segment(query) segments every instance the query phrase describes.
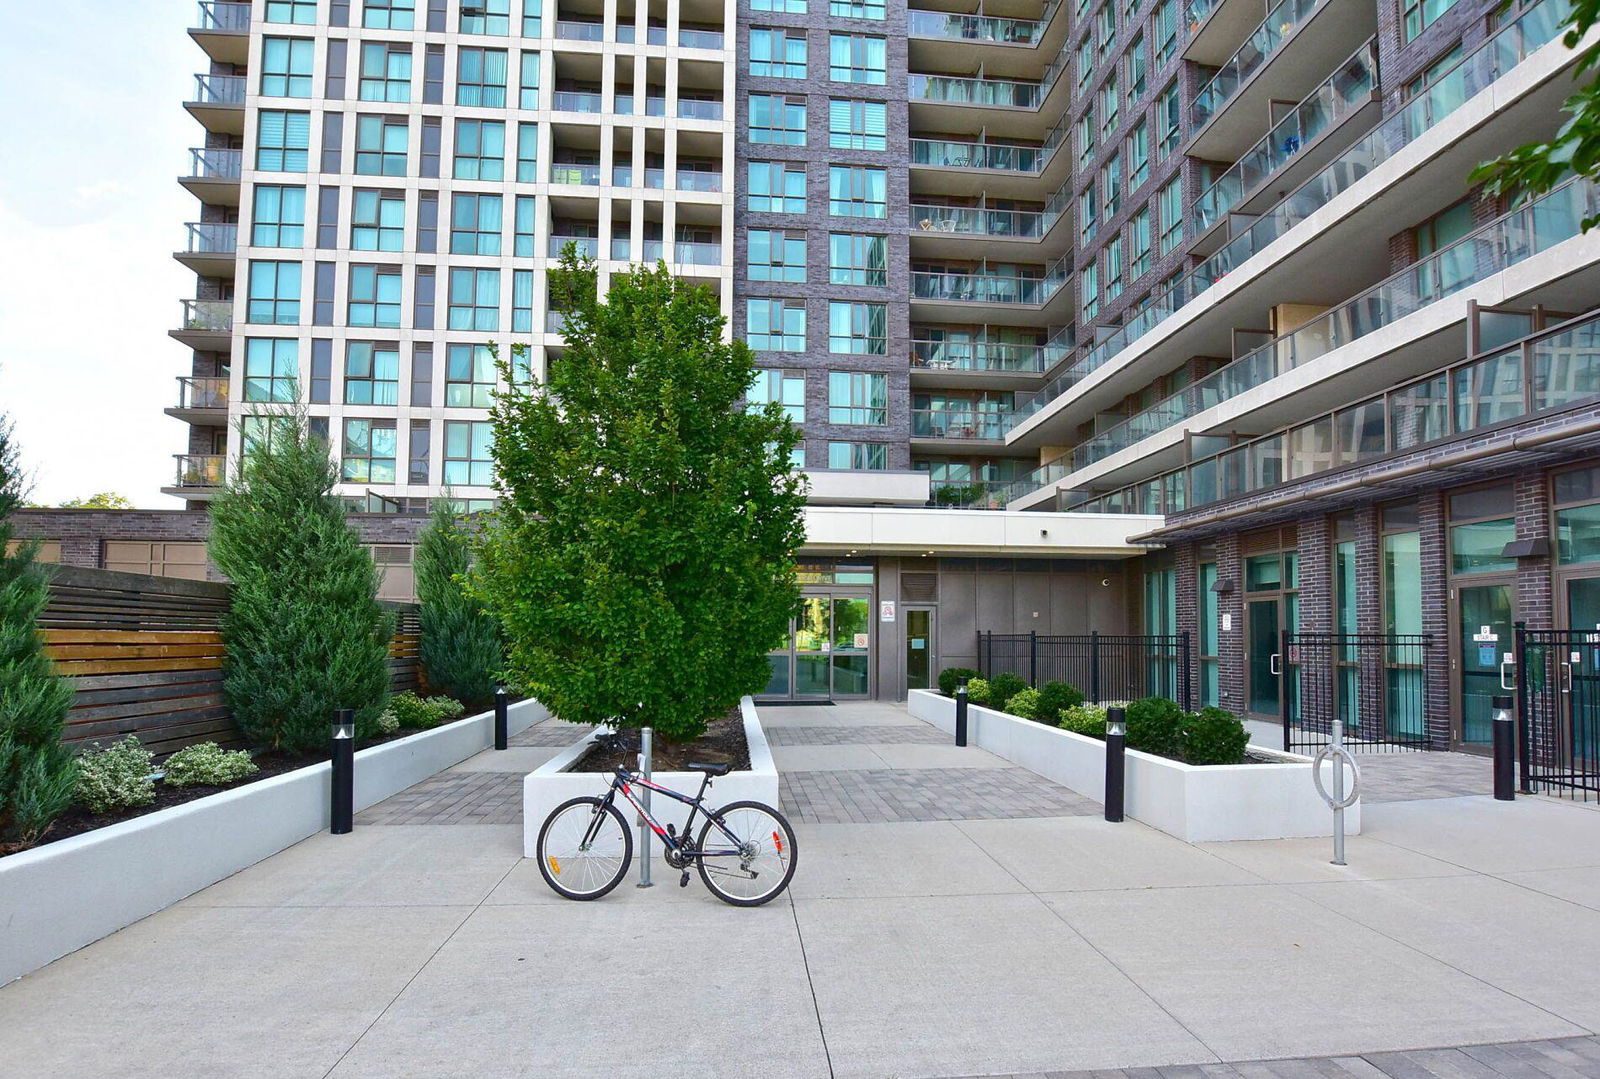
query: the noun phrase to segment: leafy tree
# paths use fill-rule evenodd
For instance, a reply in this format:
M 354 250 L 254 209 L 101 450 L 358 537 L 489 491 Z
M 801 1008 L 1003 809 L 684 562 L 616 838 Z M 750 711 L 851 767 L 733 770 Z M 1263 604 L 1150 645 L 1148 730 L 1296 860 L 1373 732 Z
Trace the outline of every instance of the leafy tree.
M 60 508 L 107 509 L 117 510 L 134 509 L 133 503 L 125 497 L 115 492 L 100 492 L 83 499 L 72 499 L 60 503 Z
M 212 504 L 211 558 L 233 584 L 230 607 L 220 624 L 225 648 L 224 692 L 244 733 L 255 744 L 301 752 L 324 749 L 335 709 L 355 709 L 358 737 L 372 734 L 389 690 L 387 655 L 394 619 L 377 603 L 378 575 L 372 558 L 348 524 L 344 502 L 332 492 L 338 476 L 326 443 L 306 432 L 303 415 L 269 417 L 270 436 L 251 440 L 223 492 Z
M 1550 141 L 1528 143 L 1503 156 L 1479 166 L 1471 175 L 1471 182 L 1484 182 L 1488 191 L 1499 196 L 1518 193 L 1543 194 L 1571 176 L 1600 177 L 1600 81 L 1594 79 L 1567 98 L 1562 107 L 1569 117 Z M 1600 22 L 1600 0 L 1572 0 L 1570 26 L 1563 39 L 1567 48 L 1576 49 L 1591 28 Z M 1573 78 L 1578 78 L 1595 70 L 1600 61 L 1600 44 L 1592 44 L 1581 51 Z M 1585 233 L 1600 221 L 1600 216 L 1587 217 L 1581 224 Z
M 415 559 L 416 588 L 421 607 L 420 660 L 431 689 L 460 701 L 471 711 L 490 704 L 503 662 L 498 623 L 464 587 L 469 568 L 471 539 L 466 525 L 445 500 L 434 502 L 431 525 L 420 536 Z
M 0 849 L 33 844 L 70 803 L 78 777 L 73 753 L 61 745 L 65 718 L 74 694 L 69 684 L 55 673 L 38 631 L 38 619 L 47 604 L 51 568 L 35 561 L 36 543 L 14 543 L 9 517 L 22 504 L 24 481 L 9 424 L 0 416 Z
M 754 410 L 741 405 L 755 371 L 747 346 L 722 340 L 725 323 L 713 292 L 675 280 L 662 265 L 615 275 L 605 301 L 595 299 L 593 267 L 569 250 L 563 258 L 557 306 L 567 312 L 564 353 L 552 365 L 541 393 L 510 392 L 496 401 L 494 451 L 501 505 L 480 541 L 475 588 L 505 628 L 510 676 L 567 721 L 653 727 L 669 740 L 688 740 L 768 679 L 767 651 L 782 642 L 800 597 L 792 557 L 803 539 L 803 481 L 788 465 L 799 436 L 776 403 Z

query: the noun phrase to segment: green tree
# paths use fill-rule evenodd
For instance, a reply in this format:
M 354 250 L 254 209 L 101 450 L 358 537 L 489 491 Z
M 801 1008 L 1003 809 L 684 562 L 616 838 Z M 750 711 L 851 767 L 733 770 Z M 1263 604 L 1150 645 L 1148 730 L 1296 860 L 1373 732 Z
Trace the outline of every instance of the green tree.
M 224 647 L 224 692 L 244 733 L 254 744 L 303 752 L 324 749 L 335 709 L 354 708 L 359 737 L 372 735 L 389 690 L 387 655 L 394 619 L 377 603 L 378 574 L 372 558 L 348 523 L 343 501 L 332 493 L 338 477 L 325 442 L 307 433 L 303 415 L 280 415 L 266 419 L 270 436 L 250 439 L 221 496 L 212 502 L 211 559 L 233 582 L 230 605 L 221 625 Z
M 1471 182 L 1484 182 L 1489 193 L 1500 195 L 1523 193 L 1544 194 L 1571 176 L 1600 177 L 1600 81 L 1593 79 L 1567 98 L 1562 107 L 1568 118 L 1550 141 L 1527 143 L 1505 155 L 1479 166 L 1471 175 Z M 1562 41 L 1569 49 L 1577 49 L 1590 29 L 1600 21 L 1600 0 L 1572 0 L 1570 25 Z M 1581 51 L 1574 74 L 1575 80 L 1593 71 L 1600 62 L 1600 44 L 1592 44 Z M 1585 232 L 1600 221 L 1600 216 L 1590 216 L 1581 223 Z
M 490 704 L 503 662 L 498 624 L 477 599 L 467 593 L 465 585 L 470 565 L 470 530 L 444 499 L 433 504 L 431 525 L 420 536 L 415 559 L 416 590 L 421 606 L 420 659 L 431 690 L 455 698 L 472 711 Z
M 747 693 L 759 691 L 768 679 L 767 650 L 782 643 L 799 596 L 792 555 L 803 540 L 803 481 L 788 465 L 799 436 L 776 403 L 752 410 L 741 405 L 755 371 L 747 346 L 722 340 L 725 323 L 712 291 L 675 280 L 662 265 L 613 276 L 606 300 L 595 299 L 593 267 L 568 250 L 557 278 L 566 345 L 539 392 L 510 392 L 496 401 L 494 451 L 501 506 L 480 539 L 476 589 L 504 627 L 510 676 L 565 720 L 653 727 L 671 740 L 691 740 Z
M 125 497 L 115 492 L 100 492 L 83 499 L 72 499 L 60 503 L 60 508 L 105 509 L 122 510 L 134 508 L 133 503 Z
M 56 674 L 38 632 L 38 620 L 47 603 L 51 568 L 34 560 L 36 543 L 14 543 L 9 517 L 22 504 L 24 480 L 9 423 L 0 416 L 0 853 L 10 846 L 27 846 L 36 841 L 71 801 L 78 774 L 73 754 L 62 745 L 65 718 L 74 694 L 69 684 Z

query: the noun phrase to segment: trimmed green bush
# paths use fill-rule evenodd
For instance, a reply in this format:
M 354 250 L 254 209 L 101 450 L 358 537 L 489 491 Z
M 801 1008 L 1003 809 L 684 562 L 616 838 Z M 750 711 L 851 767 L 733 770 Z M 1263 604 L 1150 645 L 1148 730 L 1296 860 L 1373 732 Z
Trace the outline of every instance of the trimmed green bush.
M 131 735 L 120 741 L 103 747 L 96 743 L 78 757 L 76 800 L 95 813 L 147 805 L 154 801 L 153 754 L 142 746 L 137 738 Z
M 1074 733 L 1103 740 L 1105 736 L 1106 710 L 1104 706 L 1089 704 L 1080 704 L 1064 709 L 1060 714 L 1059 727 Z
M 415 559 L 416 590 L 421 607 L 419 656 L 428 687 L 480 710 L 492 704 L 497 677 L 504 664 L 498 623 L 464 587 L 470 567 L 470 535 L 463 519 L 442 499 L 433 505 L 431 522 L 418 541 Z
M 169 787 L 179 788 L 196 785 L 224 786 L 238 781 L 259 771 L 247 752 L 222 750 L 214 741 L 187 746 L 171 755 L 164 764 L 165 774 L 163 781 Z
M 1220 765 L 1241 763 L 1249 738 L 1248 733 L 1237 716 L 1221 708 L 1210 706 L 1185 718 L 1183 725 L 1184 758 L 1188 763 L 1198 765 Z
M 975 705 L 988 706 L 991 694 L 991 685 L 988 680 L 981 678 L 972 678 L 967 685 L 967 694 L 969 703 Z
M 1027 682 L 1019 676 L 1010 672 L 1002 672 L 989 679 L 988 707 L 1003 711 L 1013 696 L 1025 689 L 1029 688 Z
M 975 679 L 980 677 L 980 672 L 974 669 L 961 667 L 950 667 L 941 671 L 938 676 L 938 684 L 940 692 L 947 696 L 954 696 L 958 684 L 961 678 Z
M 410 729 L 429 729 L 462 716 L 466 710 L 462 704 L 449 697 L 437 696 L 424 698 L 410 692 L 404 692 L 391 698 L 385 713 L 393 717 L 393 726 L 389 727 L 390 731 L 403 727 Z M 383 728 L 388 721 L 380 718 L 379 727 Z
M 1019 691 L 1013 695 L 1003 709 L 1010 714 L 1018 717 L 1033 720 L 1040 719 L 1043 714 L 1041 710 L 1041 695 L 1039 690 L 1029 688 Z
M 1129 748 L 1174 759 L 1183 759 L 1183 738 L 1184 713 L 1177 703 L 1169 699 L 1158 697 L 1151 697 L 1131 702 L 1126 706 L 1127 744 Z
M 1040 701 L 1040 716 L 1053 721 L 1058 718 L 1065 709 L 1083 704 L 1085 699 L 1083 694 L 1070 684 L 1059 681 L 1048 681 L 1039 687 Z

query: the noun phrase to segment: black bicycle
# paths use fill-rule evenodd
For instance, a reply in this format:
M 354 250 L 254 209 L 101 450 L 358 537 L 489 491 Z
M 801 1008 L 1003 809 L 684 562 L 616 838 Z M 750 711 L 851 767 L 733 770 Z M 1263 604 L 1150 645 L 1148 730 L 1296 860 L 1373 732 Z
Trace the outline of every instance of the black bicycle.
M 750 907 L 762 905 L 783 892 L 795 873 L 797 848 L 792 827 L 778 810 L 757 801 L 737 801 L 713 810 L 705 809 L 704 798 L 713 778 L 728 774 L 729 764 L 690 763 L 687 769 L 704 774 L 699 792 L 692 798 L 643 778 L 641 771 L 617 767 L 605 797 L 578 797 L 561 804 L 545 819 L 536 846 L 540 871 L 553 891 L 571 900 L 593 900 L 607 895 L 623 880 L 633 860 L 633 832 L 614 803 L 619 793 L 639 814 L 664 845 L 664 858 L 670 867 L 681 870 L 680 886 L 687 886 L 692 865 L 713 895 L 732 905 Z M 671 823 L 664 826 L 641 805 L 633 792 L 640 787 L 691 806 L 681 835 Z M 707 818 L 697 838 L 690 839 L 696 815 L 703 812 Z

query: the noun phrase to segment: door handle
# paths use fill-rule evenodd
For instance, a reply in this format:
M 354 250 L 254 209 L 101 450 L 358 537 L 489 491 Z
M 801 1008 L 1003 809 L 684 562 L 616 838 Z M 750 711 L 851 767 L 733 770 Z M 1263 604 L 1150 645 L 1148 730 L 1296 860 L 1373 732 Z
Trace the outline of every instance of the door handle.
M 1276 675 L 1282 675 L 1280 663 L 1281 657 L 1280 653 L 1274 653 L 1269 656 L 1269 673 Z
M 1515 667 L 1514 662 L 1507 660 L 1503 660 L 1499 665 L 1499 679 L 1501 688 L 1510 691 L 1514 691 L 1516 687 L 1514 683 L 1515 677 L 1514 673 L 1508 676 L 1507 667 Z

